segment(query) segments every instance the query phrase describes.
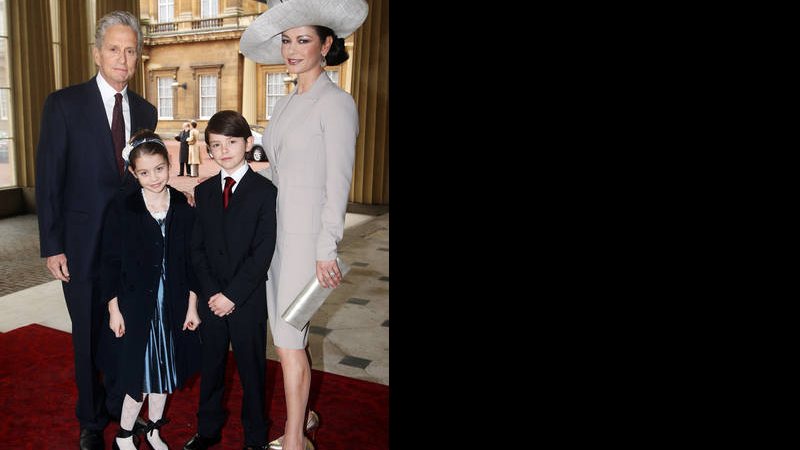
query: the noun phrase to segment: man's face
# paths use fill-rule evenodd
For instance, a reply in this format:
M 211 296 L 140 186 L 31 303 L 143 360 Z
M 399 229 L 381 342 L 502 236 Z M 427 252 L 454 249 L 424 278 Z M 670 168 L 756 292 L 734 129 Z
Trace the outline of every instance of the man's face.
M 137 58 L 137 33 L 126 25 L 113 25 L 107 29 L 103 41 L 102 48 L 93 47 L 93 54 L 95 62 L 99 67 L 99 71 L 107 82 L 118 91 L 122 90 L 135 73 Z

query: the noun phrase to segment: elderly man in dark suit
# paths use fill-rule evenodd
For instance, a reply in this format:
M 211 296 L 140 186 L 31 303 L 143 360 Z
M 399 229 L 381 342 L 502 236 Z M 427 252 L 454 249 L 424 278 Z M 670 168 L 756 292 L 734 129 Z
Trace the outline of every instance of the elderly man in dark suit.
M 119 417 L 122 398 L 111 389 L 114 373 L 105 373 L 106 388 L 102 385 L 98 367 L 97 346 L 101 333 L 111 333 L 103 321 L 105 304 L 100 300 L 98 284 L 99 246 L 104 215 L 117 190 L 133 190 L 137 185 L 125 167 L 121 152 L 130 136 L 141 128 L 156 129 L 158 112 L 154 106 L 128 88 L 128 82 L 133 77 L 141 51 L 142 37 L 138 20 L 128 12 L 116 11 L 103 16 L 97 24 L 93 57 L 99 69 L 97 75 L 87 82 L 62 89 L 49 95 L 44 104 L 36 162 L 36 196 L 39 224 L 41 254 L 54 277 L 61 281 L 72 324 L 75 372 L 78 395 L 76 415 L 80 423 L 80 449 L 104 449 L 103 430 L 111 416 Z

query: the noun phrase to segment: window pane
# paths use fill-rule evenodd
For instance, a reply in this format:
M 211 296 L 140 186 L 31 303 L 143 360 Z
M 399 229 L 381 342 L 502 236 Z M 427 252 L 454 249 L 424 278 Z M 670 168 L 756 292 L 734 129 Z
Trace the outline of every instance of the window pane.
M 159 0 L 158 5 L 159 3 L 158 18 L 158 22 L 169 22 L 173 21 L 174 15 L 174 0 Z
M 212 75 L 202 75 L 200 78 L 200 117 L 206 119 L 211 117 L 216 112 L 217 96 L 217 77 Z
M 219 11 L 218 4 L 217 0 L 201 0 L 201 17 L 205 18 L 216 17 L 219 15 Z
M 0 120 L 6 121 L 9 119 L 10 109 L 10 90 L 6 88 L 0 88 Z
M 267 73 L 267 97 L 266 102 L 267 108 L 266 115 L 268 120 L 270 119 L 276 103 L 282 96 L 286 95 L 286 87 L 287 85 L 285 80 L 288 76 L 288 72 L 283 72 L 279 73 Z
M 174 80 L 170 77 L 158 77 L 158 114 L 161 119 L 173 119 L 173 99 L 172 97 L 173 89 L 171 85 Z
M 14 144 L 13 135 L 13 107 L 9 75 L 11 71 L 10 64 L 9 42 L 7 20 L 7 0 L 0 0 L 0 187 L 16 186 L 13 155 Z
M 6 13 L 6 9 L 5 0 L 0 0 L 0 36 L 6 36 L 7 34 Z

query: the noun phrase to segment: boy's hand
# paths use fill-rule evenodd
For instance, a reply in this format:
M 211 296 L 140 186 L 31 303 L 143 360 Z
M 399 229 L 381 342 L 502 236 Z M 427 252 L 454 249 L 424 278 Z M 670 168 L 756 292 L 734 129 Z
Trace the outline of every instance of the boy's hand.
M 235 304 L 230 300 L 222 293 L 218 293 L 210 297 L 208 304 L 210 309 L 213 313 L 219 317 L 222 317 L 231 314 L 235 308 Z

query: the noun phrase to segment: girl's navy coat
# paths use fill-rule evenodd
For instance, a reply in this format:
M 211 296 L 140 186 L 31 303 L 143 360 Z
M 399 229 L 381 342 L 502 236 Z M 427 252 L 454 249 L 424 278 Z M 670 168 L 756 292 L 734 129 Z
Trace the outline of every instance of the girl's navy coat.
M 111 335 L 112 342 L 105 346 L 107 354 L 102 358 L 119 377 L 118 392 L 126 393 L 138 401 L 142 401 L 142 384 L 144 377 L 144 356 L 150 325 L 156 303 L 162 260 L 162 249 L 166 244 L 166 279 L 164 291 L 165 305 L 169 310 L 174 341 L 178 381 L 181 386 L 189 376 L 199 371 L 201 354 L 199 331 L 182 330 L 187 311 L 189 290 L 199 293 L 198 284 L 191 266 L 190 243 L 194 220 L 194 209 L 188 205 L 185 195 L 170 186 L 170 205 L 166 219 L 166 241 L 162 238 L 160 228 L 147 210 L 140 189 L 128 194 L 120 193 L 109 208 L 103 230 L 101 276 L 102 299 L 107 302 L 116 296 L 125 324 L 125 333 L 120 339 Z

